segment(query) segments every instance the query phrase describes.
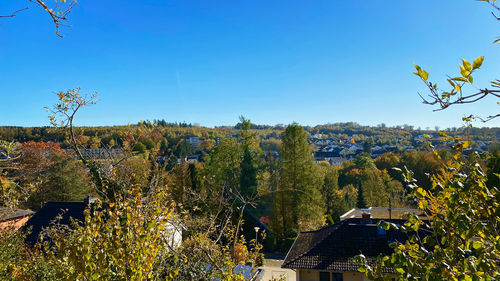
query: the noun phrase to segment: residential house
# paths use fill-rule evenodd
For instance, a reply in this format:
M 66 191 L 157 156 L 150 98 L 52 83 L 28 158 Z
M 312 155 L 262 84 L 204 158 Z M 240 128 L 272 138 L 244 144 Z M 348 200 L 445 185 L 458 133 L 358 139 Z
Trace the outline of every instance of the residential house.
M 21 229 L 28 232 L 26 239 L 27 244 L 34 245 L 39 239 L 44 229 L 50 227 L 54 221 L 62 225 L 72 226 L 71 220 L 82 223 L 84 220 L 84 211 L 95 200 L 88 196 L 85 200 L 77 202 L 48 202 L 27 221 Z M 185 228 L 179 222 L 171 221 L 166 225 L 166 233 L 170 247 L 174 249 L 180 246 L 182 239 L 182 230 Z
M 34 212 L 26 210 L 18 209 L 14 209 L 2 207 L 0 210 L 0 231 L 2 230 L 9 229 L 15 231 L 24 225 L 28 220 L 34 213 Z
M 358 272 L 359 264 L 354 261 L 355 256 L 362 254 L 367 258 L 368 262 L 374 262 L 377 256 L 381 254 L 390 255 L 392 251 L 388 244 L 395 241 L 403 242 L 408 239 L 407 235 L 400 231 L 392 229 L 386 231 L 376 224 L 383 219 L 371 218 L 370 213 L 363 213 L 362 218 L 348 218 L 315 231 L 301 232 L 290 249 L 281 267 L 296 270 L 296 281 L 359 281 L 368 280 L 363 273 Z M 397 224 L 403 224 L 406 220 L 397 219 L 385 220 Z M 391 269 L 384 269 L 387 273 L 392 274 Z

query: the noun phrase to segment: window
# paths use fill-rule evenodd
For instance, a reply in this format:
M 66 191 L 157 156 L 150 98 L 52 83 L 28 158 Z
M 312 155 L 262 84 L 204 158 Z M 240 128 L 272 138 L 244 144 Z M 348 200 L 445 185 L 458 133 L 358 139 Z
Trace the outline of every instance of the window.
M 319 275 L 319 280 L 322 281 L 331 281 L 330 276 L 330 272 L 320 272 Z
M 343 281 L 343 274 L 341 273 L 332 273 L 332 281 Z

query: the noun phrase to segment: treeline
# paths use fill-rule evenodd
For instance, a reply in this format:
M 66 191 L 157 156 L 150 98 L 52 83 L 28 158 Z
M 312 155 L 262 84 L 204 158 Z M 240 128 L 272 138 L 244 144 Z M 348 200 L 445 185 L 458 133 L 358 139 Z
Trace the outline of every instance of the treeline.
M 151 121 L 142 121 L 132 125 L 120 126 L 76 127 L 78 135 L 82 136 L 82 144 L 88 148 L 113 147 L 119 147 L 123 145 L 122 141 L 127 134 L 139 135 L 142 127 L 155 128 L 168 142 L 170 146 L 176 145 L 181 139 L 191 136 L 195 136 L 211 142 L 221 137 L 227 137 L 237 134 L 241 128 L 241 123 L 231 126 L 209 128 L 183 122 L 179 123 L 170 123 L 163 120 L 155 120 Z M 363 142 L 369 139 L 376 145 L 394 145 L 398 144 L 405 145 L 415 145 L 415 138 L 427 134 L 438 137 L 440 128 L 436 127 L 433 131 L 429 128 L 422 129 L 407 125 L 388 127 L 383 124 L 374 127 L 361 125 L 351 122 L 303 127 L 310 136 L 321 134 L 321 138 L 330 138 L 339 140 L 352 138 L 356 141 Z M 25 142 L 30 141 L 58 142 L 63 149 L 69 147 L 69 136 L 63 128 L 43 127 L 26 127 L 0 126 L 0 139 L 7 141 Z M 448 135 L 466 137 L 471 140 L 492 142 L 497 143 L 500 136 L 500 128 L 476 128 L 462 127 L 445 129 Z M 259 138 L 265 140 L 279 140 L 281 134 L 287 126 L 283 125 L 264 125 L 250 124 L 250 130 Z M 150 142 L 150 141 L 143 137 L 143 141 Z

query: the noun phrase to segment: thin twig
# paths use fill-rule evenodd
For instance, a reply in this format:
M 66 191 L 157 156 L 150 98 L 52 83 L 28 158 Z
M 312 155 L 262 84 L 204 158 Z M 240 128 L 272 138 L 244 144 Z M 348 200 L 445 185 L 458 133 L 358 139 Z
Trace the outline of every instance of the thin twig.
M 12 14 L 3 16 L 4 15 L 0 15 L 0 18 L 9 18 L 9 17 L 11 18 L 17 16 L 17 12 L 18 13 L 22 11 L 30 9 L 28 8 L 30 7 L 26 7 L 22 9 L 20 9 L 18 10 L 13 12 Z

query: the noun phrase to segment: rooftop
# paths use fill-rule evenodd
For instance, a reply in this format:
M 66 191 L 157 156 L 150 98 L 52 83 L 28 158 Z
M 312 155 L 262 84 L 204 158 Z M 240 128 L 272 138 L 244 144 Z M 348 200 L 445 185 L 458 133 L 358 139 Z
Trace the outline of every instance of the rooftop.
M 333 225 L 327 226 L 315 231 L 301 232 L 296 239 L 288 253 L 282 266 L 283 268 L 300 269 L 328 270 L 346 272 L 357 272 L 359 265 L 354 261 L 354 257 L 363 253 L 369 262 L 373 262 L 379 254 L 389 254 L 393 251 L 388 245 L 395 241 L 403 242 L 407 240 L 406 234 L 396 230 L 384 230 L 376 225 L 381 219 L 372 219 L 366 223 L 361 219 L 357 218 L 348 218 Z M 391 219 L 393 220 L 386 220 L 398 224 L 403 224 L 406 220 Z

